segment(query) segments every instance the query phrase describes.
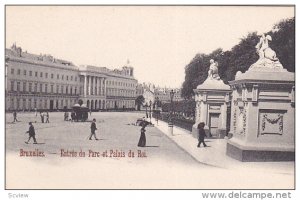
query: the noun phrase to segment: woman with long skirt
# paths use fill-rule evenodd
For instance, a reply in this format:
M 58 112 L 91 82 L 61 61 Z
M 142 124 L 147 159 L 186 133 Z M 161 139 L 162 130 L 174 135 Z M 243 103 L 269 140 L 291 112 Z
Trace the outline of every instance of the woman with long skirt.
M 138 144 L 139 147 L 145 147 L 146 143 L 146 138 L 145 134 L 146 130 L 145 129 L 145 125 L 143 125 L 141 129 L 141 133 L 140 138 Z

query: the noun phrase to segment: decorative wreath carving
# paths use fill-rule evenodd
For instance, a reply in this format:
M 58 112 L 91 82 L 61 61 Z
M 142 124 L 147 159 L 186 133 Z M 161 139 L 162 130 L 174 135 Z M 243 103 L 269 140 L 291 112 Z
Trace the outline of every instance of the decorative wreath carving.
M 274 118 L 270 118 L 268 115 L 268 113 L 264 113 L 266 114 L 263 114 L 262 119 L 262 131 L 265 131 L 266 127 L 266 124 L 267 122 L 273 125 L 278 124 L 278 130 L 282 135 L 283 129 L 283 115 L 282 113 L 278 113 L 276 117 Z

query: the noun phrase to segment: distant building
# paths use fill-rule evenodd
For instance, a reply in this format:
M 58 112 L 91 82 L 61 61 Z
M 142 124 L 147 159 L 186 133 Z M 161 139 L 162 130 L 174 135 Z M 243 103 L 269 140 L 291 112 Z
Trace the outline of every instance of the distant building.
M 145 103 L 148 101 L 154 101 L 158 100 L 162 103 L 167 103 L 171 101 L 170 98 L 170 93 L 172 89 L 175 92 L 173 101 L 181 101 L 185 99 L 181 97 L 181 89 L 177 88 L 164 88 L 157 86 L 151 83 L 143 83 L 137 85 L 136 93 L 136 97 L 140 95 L 143 95 L 145 99 Z
M 144 92 L 144 89 L 143 84 L 137 84 L 136 89 L 136 97 L 141 96 L 143 96 Z
M 40 109 L 55 110 L 57 109 L 70 108 L 81 99 L 89 108 L 93 110 L 115 108 L 135 108 L 135 102 L 137 81 L 133 75 L 133 68 L 128 64 L 120 70 L 111 70 L 107 68 L 87 65 L 76 67 L 72 62 L 54 58 L 50 55 L 37 55 L 23 52 L 21 48 L 13 44 L 11 48 L 5 50 L 6 62 L 6 106 L 5 110 L 31 110 L 35 108 Z
M 160 101 L 163 103 L 167 103 L 171 101 L 170 97 L 170 93 L 172 89 L 172 88 L 161 88 L 157 87 L 156 89 L 155 87 L 155 97 Z M 181 89 L 175 88 L 173 88 L 173 89 L 174 93 L 175 91 L 173 101 L 180 101 L 184 100 L 181 96 Z

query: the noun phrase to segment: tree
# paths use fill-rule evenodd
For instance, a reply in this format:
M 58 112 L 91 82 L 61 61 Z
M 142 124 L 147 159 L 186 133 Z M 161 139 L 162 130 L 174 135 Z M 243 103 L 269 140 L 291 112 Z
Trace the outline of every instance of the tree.
M 140 95 L 136 98 L 135 103 L 136 104 L 138 108 L 137 108 L 140 112 L 140 108 L 143 103 L 144 103 L 145 99 L 143 96 L 144 95 Z
M 287 70 L 291 72 L 295 72 L 295 18 L 294 18 L 283 20 L 277 24 L 273 27 L 273 31 L 268 32 L 267 34 L 269 34 L 272 38 L 272 42 L 270 43 L 270 47 L 276 52 L 277 56 L 282 64 Z
M 228 68 L 227 69 L 224 77 L 225 81 L 226 82 L 230 80 L 234 80 L 236 73 L 236 72 L 240 71 L 244 73 L 251 65 L 257 61 L 259 57 L 258 56 L 256 52 L 256 48 L 255 47 L 259 40 L 259 38 L 256 32 L 252 33 L 249 33 L 246 37 L 241 39 L 240 43 L 238 44 L 233 47 L 228 55 L 230 56 L 227 61 Z
M 256 52 L 256 48 L 255 47 L 259 40 L 259 37 L 256 32 L 249 33 L 246 37 L 242 38 L 238 44 L 233 47 L 230 51 L 223 52 L 222 49 L 217 49 L 209 54 L 196 54 L 189 64 L 185 66 L 185 79 L 182 85 L 182 96 L 186 99 L 191 99 L 194 94 L 193 90 L 200 84 L 202 84 L 206 79 L 209 66 L 210 65 L 209 60 L 213 59 L 218 62 L 219 74 L 222 80 L 226 83 L 231 80 L 235 79 L 236 72 L 240 71 L 243 72 L 247 71 L 251 65 L 257 61 L 259 57 Z M 274 26 L 272 31 L 270 31 L 265 35 L 270 35 L 273 40 L 270 44 L 270 46 L 277 54 L 277 56 L 284 67 L 289 71 L 294 72 L 295 70 L 295 18 L 283 20 Z
M 193 89 L 194 89 L 205 81 L 208 75 L 208 71 L 210 63 L 210 59 L 214 59 L 215 60 L 221 57 L 223 53 L 222 49 L 217 49 L 208 55 L 204 54 L 197 54 L 193 59 L 185 68 L 185 80 L 182 86 L 182 96 L 187 99 L 190 99 L 194 94 Z M 223 68 L 222 67 L 221 68 L 219 64 L 219 69 Z

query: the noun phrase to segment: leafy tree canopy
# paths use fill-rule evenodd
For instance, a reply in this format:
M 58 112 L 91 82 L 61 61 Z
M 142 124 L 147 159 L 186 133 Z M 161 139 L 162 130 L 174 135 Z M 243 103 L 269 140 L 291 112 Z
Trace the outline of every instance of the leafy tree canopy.
M 204 82 L 208 76 L 209 60 L 213 59 L 218 62 L 219 74 L 222 80 L 226 83 L 231 80 L 233 80 L 237 71 L 245 72 L 250 66 L 258 60 L 258 56 L 255 47 L 259 40 L 259 36 L 254 32 L 249 34 L 240 40 L 239 44 L 235 45 L 230 51 L 224 51 L 219 48 L 209 54 L 196 54 L 189 64 L 185 66 L 185 80 L 182 85 L 182 96 L 187 99 L 192 98 L 194 94 L 193 89 Z M 272 37 L 272 41 L 269 46 L 276 52 L 277 56 L 282 64 L 288 71 L 293 72 L 295 71 L 295 18 L 283 20 L 274 26 L 272 31 L 267 32 L 266 35 L 270 35 Z

